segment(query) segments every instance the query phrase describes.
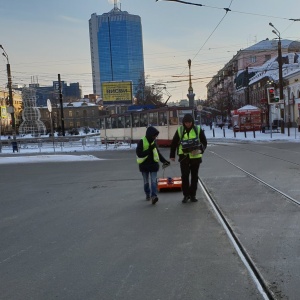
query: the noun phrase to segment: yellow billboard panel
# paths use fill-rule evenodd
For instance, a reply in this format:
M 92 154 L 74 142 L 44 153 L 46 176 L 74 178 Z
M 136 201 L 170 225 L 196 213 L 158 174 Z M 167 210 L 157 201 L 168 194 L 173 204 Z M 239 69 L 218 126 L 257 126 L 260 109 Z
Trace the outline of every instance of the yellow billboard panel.
M 121 82 L 103 82 L 102 85 L 102 98 L 104 102 L 128 102 L 132 103 L 132 82 L 130 81 L 123 81 Z
M 7 111 L 6 106 L 1 106 L 1 118 L 7 118 Z

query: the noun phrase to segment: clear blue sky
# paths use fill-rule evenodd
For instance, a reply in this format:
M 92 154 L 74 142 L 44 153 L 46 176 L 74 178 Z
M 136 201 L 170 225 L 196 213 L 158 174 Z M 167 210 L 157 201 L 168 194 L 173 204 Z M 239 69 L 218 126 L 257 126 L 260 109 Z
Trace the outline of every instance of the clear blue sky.
M 269 24 L 271 21 L 281 33 L 282 38 L 300 40 L 300 22 L 288 21 L 289 18 L 300 19 L 300 6 L 299 1 L 295 0 L 280 1 L 276 0 L 253 1 L 237 0 L 196 0 L 188 2 L 206 5 L 204 7 L 188 5 L 168 1 L 142 0 L 121 0 L 121 9 L 140 16 L 142 20 L 145 68 L 145 73 L 148 77 L 148 83 L 177 81 L 187 79 L 188 71 L 187 59 L 192 59 L 193 88 L 197 98 L 206 99 L 206 85 L 214 74 L 239 50 L 267 38 L 271 39 L 275 37 Z M 9 57 L 14 83 L 29 85 L 34 75 L 42 86 L 51 85 L 53 80 L 57 80 L 57 74 L 61 74 L 61 79 L 69 82 L 81 82 L 84 94 L 92 93 L 92 87 L 88 21 L 92 13 L 102 14 L 110 11 L 113 7 L 113 0 L 53 0 L 49 1 L 33 0 L 12 0 L 0 2 L 0 42 L 4 47 Z M 186 98 L 188 87 L 188 81 L 166 83 L 167 89 L 172 96 L 169 101 L 174 101 Z M 0 64 L 0 89 L 7 84 L 6 67 L 6 59 L 1 55 Z M 224 8 L 229 8 L 233 11 L 226 13 Z

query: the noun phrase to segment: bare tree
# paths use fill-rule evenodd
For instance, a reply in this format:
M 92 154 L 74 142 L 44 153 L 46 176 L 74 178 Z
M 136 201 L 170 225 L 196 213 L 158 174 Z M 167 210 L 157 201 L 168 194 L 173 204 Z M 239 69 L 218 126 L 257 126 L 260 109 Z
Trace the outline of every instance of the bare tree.
M 142 105 L 146 105 L 153 104 L 151 105 L 161 106 L 162 95 L 159 87 L 155 85 L 147 85 L 146 80 L 148 79 L 148 75 L 146 78 L 142 73 L 139 79 L 138 84 L 135 89 L 135 96 L 137 100 L 137 104 Z

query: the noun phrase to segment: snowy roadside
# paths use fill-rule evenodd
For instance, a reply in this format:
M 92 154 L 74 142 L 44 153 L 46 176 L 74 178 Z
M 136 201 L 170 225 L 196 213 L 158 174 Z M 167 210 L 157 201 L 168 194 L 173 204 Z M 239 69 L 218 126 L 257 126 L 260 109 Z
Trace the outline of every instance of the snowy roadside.
M 14 154 L 11 146 L 3 147 L 0 152 L 0 164 L 8 163 L 33 162 L 71 161 L 100 160 L 92 155 L 78 154 L 86 152 L 133 150 L 136 148 L 136 144 L 132 144 L 120 142 L 113 144 L 102 144 L 96 141 L 89 143 L 76 142 L 66 143 L 60 143 L 24 144 Z M 285 128 L 285 134 L 281 134 L 280 132 L 264 133 L 258 131 L 254 132 L 234 132 L 227 128 L 213 128 L 211 129 L 207 126 L 201 126 L 204 130 L 209 143 L 218 142 L 224 142 L 228 143 L 237 142 L 273 142 L 277 141 L 300 142 L 300 133 L 294 128 L 290 128 L 290 136 L 287 132 Z M 76 153 L 76 155 L 71 155 L 71 153 Z

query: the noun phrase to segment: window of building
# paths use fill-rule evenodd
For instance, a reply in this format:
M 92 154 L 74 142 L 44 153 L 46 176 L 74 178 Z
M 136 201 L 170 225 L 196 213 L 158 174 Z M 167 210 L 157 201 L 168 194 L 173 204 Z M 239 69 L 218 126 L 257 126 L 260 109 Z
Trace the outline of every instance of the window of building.
M 80 122 L 76 122 L 76 124 L 77 128 L 81 127 Z
M 255 63 L 256 61 L 256 56 L 250 56 L 250 61 L 251 63 Z
M 70 128 L 73 128 L 74 127 L 74 123 L 72 122 L 70 122 L 69 125 Z
M 73 112 L 71 111 L 68 112 L 69 116 L 69 117 L 73 117 Z
M 268 55 L 265 55 L 265 62 L 271 59 L 271 55 L 270 54 L 266 54 Z
M 79 111 L 76 111 L 76 117 L 80 116 L 79 115 Z

